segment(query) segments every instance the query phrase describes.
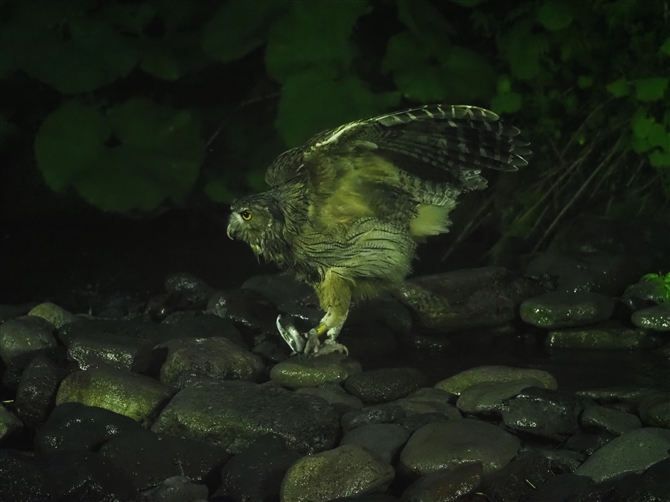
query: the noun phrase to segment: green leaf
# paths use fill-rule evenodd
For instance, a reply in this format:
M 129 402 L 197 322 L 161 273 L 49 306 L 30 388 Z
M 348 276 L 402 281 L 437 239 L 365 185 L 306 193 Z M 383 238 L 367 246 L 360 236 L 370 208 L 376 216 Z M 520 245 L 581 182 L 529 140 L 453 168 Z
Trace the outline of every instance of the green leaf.
M 430 53 L 423 43 L 409 31 L 403 31 L 390 38 L 386 55 L 382 62 L 381 68 L 383 73 L 393 72 L 394 79 L 397 89 L 409 100 L 424 103 L 446 101 L 448 91 L 444 81 L 442 71 L 435 62 L 431 62 Z
M 16 19 L 7 28 L 3 42 L 9 45 L 2 49 L 17 54 L 16 64 L 27 73 L 66 94 L 74 94 L 91 91 L 108 84 L 128 74 L 138 61 L 137 53 L 110 23 L 87 15 L 84 7 L 94 5 L 88 2 L 45 2 L 22 2 Z M 71 10 L 71 6 L 79 6 L 79 10 Z
M 633 117 L 631 120 L 631 126 L 634 136 L 641 138 L 646 138 L 649 136 L 652 129 L 655 123 L 655 119 L 647 115 L 644 110 L 639 110 Z
M 207 182 L 204 189 L 205 194 L 212 200 L 219 203 L 230 203 L 235 197 L 224 178 L 217 178 Z
M 280 136 L 288 147 L 299 146 L 316 133 L 354 120 L 376 115 L 387 111 L 399 103 L 400 93 L 391 93 L 373 94 L 358 77 L 351 75 L 336 79 L 328 67 L 321 67 L 293 75 L 285 81 L 275 124 Z
M 498 114 L 509 113 L 515 113 L 521 108 L 522 102 L 522 98 L 521 94 L 514 92 L 507 92 L 505 93 L 501 93 L 494 96 L 491 102 L 491 110 Z
M 618 98 L 623 97 L 629 95 L 630 91 L 629 86 L 627 82 L 624 78 L 621 78 L 607 85 L 606 88 L 614 97 Z
M 592 76 L 582 75 L 580 76 L 579 76 L 577 80 L 577 84 L 579 88 L 584 89 L 591 88 L 593 85 L 594 81 Z
M 487 60 L 475 52 L 468 49 L 453 46 L 442 60 L 442 76 L 447 89 L 447 100 L 452 103 L 469 103 L 475 101 L 490 101 L 495 89 L 495 72 Z
M 635 81 L 636 98 L 640 101 L 647 102 L 659 101 L 662 98 L 668 86 L 668 78 L 660 77 L 651 77 Z
M 338 69 L 347 68 L 353 57 L 353 51 L 350 42 L 351 33 L 354 25 L 358 18 L 369 11 L 368 0 L 348 0 L 344 9 L 340 2 L 307 2 L 297 1 L 292 3 L 290 11 L 274 23 L 270 30 L 265 56 L 266 68 L 269 75 L 279 82 L 283 82 L 292 75 L 307 69 L 311 66 L 328 64 Z
M 173 81 L 179 79 L 182 75 L 182 69 L 179 63 L 173 55 L 166 50 L 165 44 L 153 44 L 150 46 L 146 46 L 141 55 L 140 64 L 140 68 L 147 73 L 157 78 L 169 81 Z
M 510 78 L 506 75 L 501 75 L 498 79 L 496 89 L 497 94 L 503 94 L 511 92 L 512 87 Z
M 392 36 L 389 40 L 386 54 L 381 64 L 381 71 L 386 74 L 392 71 L 410 71 L 417 67 L 428 64 L 430 57 L 430 53 L 416 37 L 409 31 L 404 31 Z
M 451 45 L 449 34 L 455 31 L 446 21 L 438 10 L 426 0 L 397 0 L 398 10 L 398 18 L 432 55 L 440 59 L 444 52 Z
M 569 2 L 553 0 L 549 0 L 542 5 L 538 11 L 537 16 L 537 21 L 549 31 L 558 31 L 567 28 L 572 22 L 573 18 L 573 14 L 571 6 Z
M 266 42 L 271 25 L 288 7 L 287 2 L 279 0 L 231 0 L 223 3 L 211 21 L 205 26 L 202 36 L 202 44 L 203 50 L 215 59 L 224 63 L 239 59 Z
M 660 48 L 659 51 L 667 56 L 670 56 L 670 37 L 668 37 L 664 42 Z
M 472 8 L 476 6 L 482 2 L 482 0 L 452 0 L 452 2 L 456 3 L 465 7 Z
M 505 41 L 506 51 L 506 56 L 509 62 L 513 76 L 522 80 L 529 80 L 538 76 L 540 69 L 539 58 L 546 48 L 546 38 L 541 34 L 531 34 L 532 24 L 529 20 L 525 19 L 516 23 Z
M 108 21 L 110 24 L 122 27 L 124 32 L 132 33 L 136 35 L 141 35 L 146 25 L 152 21 L 156 15 L 156 11 L 153 4 L 146 2 L 138 3 L 104 2 L 101 6 L 103 10 L 104 19 Z
M 137 98 L 109 109 L 106 114 L 75 101 L 63 105 L 46 119 L 41 126 L 35 141 L 35 152 L 38 164 L 49 186 L 59 192 L 72 185 L 86 201 L 104 210 L 126 212 L 135 209 L 150 210 L 169 197 L 178 198 L 186 194 L 196 179 L 204 153 L 204 146 L 199 137 L 197 124 L 189 112 L 172 110 L 141 98 Z
M 649 159 L 652 166 L 661 169 L 661 168 L 665 169 L 670 168 L 670 152 L 666 151 L 656 150 L 649 155 Z
M 41 170 L 46 182 L 53 191 L 60 192 L 70 186 L 86 171 L 92 169 L 96 162 L 103 158 L 106 150 L 104 144 L 111 133 L 111 129 L 103 114 L 97 109 L 84 106 L 76 100 L 63 105 L 44 120 L 37 134 L 35 144 L 35 153 L 38 166 Z

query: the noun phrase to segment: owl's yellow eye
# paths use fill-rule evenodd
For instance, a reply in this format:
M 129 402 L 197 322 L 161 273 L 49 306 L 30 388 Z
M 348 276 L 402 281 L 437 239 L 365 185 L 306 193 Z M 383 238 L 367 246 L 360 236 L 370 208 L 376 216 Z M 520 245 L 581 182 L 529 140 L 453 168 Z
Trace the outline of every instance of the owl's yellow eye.
M 243 220 L 248 221 L 252 219 L 252 215 L 248 210 L 247 212 L 246 210 L 239 213 Z

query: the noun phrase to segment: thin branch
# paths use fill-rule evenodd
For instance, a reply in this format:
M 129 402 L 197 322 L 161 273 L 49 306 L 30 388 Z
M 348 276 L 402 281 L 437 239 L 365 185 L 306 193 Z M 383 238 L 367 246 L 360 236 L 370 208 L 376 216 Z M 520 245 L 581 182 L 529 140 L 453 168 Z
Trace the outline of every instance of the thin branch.
M 485 203 L 481 205 L 479 209 L 460 232 L 449 248 L 442 257 L 440 261 L 445 261 L 462 241 L 463 241 L 477 229 L 485 219 L 478 217 L 493 203 L 493 198 L 491 195 Z
M 554 219 L 536 245 L 533 251 L 537 252 L 542 244 L 568 210 L 576 201 L 595 177 L 601 170 L 605 166 L 607 166 L 617 147 L 624 137 L 624 133 L 622 133 L 617 140 L 614 148 L 612 148 L 606 157 L 596 168 L 564 207 Z

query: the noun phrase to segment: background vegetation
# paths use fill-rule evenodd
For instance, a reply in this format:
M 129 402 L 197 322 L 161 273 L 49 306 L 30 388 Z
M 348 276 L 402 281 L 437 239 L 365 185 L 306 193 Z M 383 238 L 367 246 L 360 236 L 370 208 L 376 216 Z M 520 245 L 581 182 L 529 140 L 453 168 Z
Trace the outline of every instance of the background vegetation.
M 637 217 L 670 221 L 670 38 L 670 3 L 665 0 L 532 0 L 526 1 L 430 0 L 239 0 L 217 1 L 148 0 L 12 1 L 0 1 L 0 151 L 3 218 L 49 210 L 52 204 L 82 199 L 104 211 L 143 215 L 173 205 L 206 205 L 264 189 L 263 174 L 269 162 L 281 151 L 300 144 L 316 132 L 352 120 L 404 107 L 436 102 L 477 105 L 490 108 L 519 126 L 534 146 L 533 166 L 516 175 L 500 177 L 494 189 L 477 195 L 458 231 L 458 242 L 482 225 L 494 226 L 502 236 L 492 254 L 503 253 L 511 241 L 523 240 L 528 249 L 540 249 L 564 222 L 586 210 L 614 218 Z

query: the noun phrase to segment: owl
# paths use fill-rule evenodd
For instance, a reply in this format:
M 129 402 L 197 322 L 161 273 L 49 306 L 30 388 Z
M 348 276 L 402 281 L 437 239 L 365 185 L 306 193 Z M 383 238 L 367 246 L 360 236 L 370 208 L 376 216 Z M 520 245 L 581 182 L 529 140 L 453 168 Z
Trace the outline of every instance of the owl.
M 268 168 L 265 179 L 271 190 L 233 201 L 227 231 L 229 237 L 246 242 L 255 254 L 292 273 L 314 289 L 324 314 L 318 325 L 303 335 L 279 316 L 276 327 L 295 353 L 321 355 L 336 351 L 347 353 L 346 348 L 336 340 L 346 320 L 352 302 L 396 289 L 410 272 L 417 245 L 428 237 L 447 232 L 450 224 L 449 216 L 462 192 L 483 189 L 488 184 L 481 174 L 486 169 L 512 171 L 527 164 L 528 143 L 520 139 L 518 129 L 502 122 L 495 113 L 478 107 L 430 105 L 352 122 L 316 135 L 304 145 L 281 154 Z

